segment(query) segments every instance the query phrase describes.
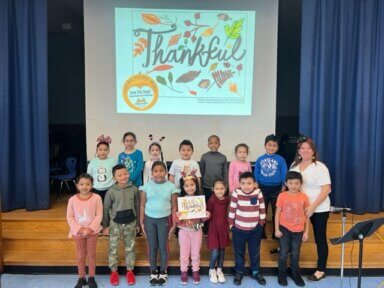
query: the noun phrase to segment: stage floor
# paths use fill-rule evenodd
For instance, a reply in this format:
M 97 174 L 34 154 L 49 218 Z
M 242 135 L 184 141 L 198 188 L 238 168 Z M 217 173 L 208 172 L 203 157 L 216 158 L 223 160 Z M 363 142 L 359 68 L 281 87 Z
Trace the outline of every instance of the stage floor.
M 10 212 L 2 213 L 3 254 L 5 268 L 13 266 L 76 266 L 74 243 L 72 239 L 68 239 L 68 226 L 66 222 L 66 204 L 69 196 L 62 196 L 58 202 L 54 202 L 51 209 L 31 212 L 21 209 Z M 384 268 L 384 225 L 377 232 L 364 240 L 363 268 Z M 270 255 L 270 249 L 278 247 L 278 242 L 271 238 L 272 228 L 269 220 L 267 224 L 267 240 L 262 240 L 261 251 L 261 266 L 268 268 L 277 267 L 277 255 Z M 316 266 L 316 249 L 313 238 L 312 227 L 310 227 L 310 240 L 302 244 L 300 263 L 302 268 L 312 268 Z M 357 268 L 359 246 L 357 241 L 345 245 L 345 268 Z M 141 267 L 148 267 L 146 239 L 138 236 L 137 241 L 137 257 L 136 266 Z M 98 240 L 97 257 L 97 266 L 107 266 L 108 237 L 102 236 Z M 328 239 L 339 237 L 341 233 L 341 214 L 331 214 L 327 233 Z M 338 269 L 340 265 L 341 245 L 334 246 L 329 242 L 329 251 L 328 268 Z M 374 218 L 384 217 L 384 213 L 372 214 L 359 215 L 347 214 L 347 231 L 356 222 Z M 179 267 L 178 238 L 173 238 L 170 242 L 170 254 L 169 267 Z M 204 239 L 201 252 L 201 267 L 208 267 L 209 261 L 209 252 L 206 245 L 206 239 Z M 225 267 L 234 267 L 234 258 L 231 246 L 226 249 Z M 120 265 L 124 266 L 122 249 L 120 249 Z

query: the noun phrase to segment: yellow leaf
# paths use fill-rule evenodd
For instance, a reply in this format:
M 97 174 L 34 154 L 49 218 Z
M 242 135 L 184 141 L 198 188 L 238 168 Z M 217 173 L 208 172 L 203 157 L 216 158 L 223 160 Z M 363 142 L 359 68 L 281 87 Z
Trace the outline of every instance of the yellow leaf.
M 212 35 L 214 31 L 214 29 L 215 28 L 211 27 L 203 31 L 202 36 L 207 37 Z

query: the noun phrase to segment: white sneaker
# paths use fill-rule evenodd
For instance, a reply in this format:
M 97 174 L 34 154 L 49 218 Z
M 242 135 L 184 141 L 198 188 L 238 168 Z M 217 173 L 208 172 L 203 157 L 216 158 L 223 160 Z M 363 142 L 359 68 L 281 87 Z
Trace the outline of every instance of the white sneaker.
M 210 269 L 209 272 L 209 278 L 211 283 L 216 283 L 214 284 L 218 283 L 218 279 L 217 277 L 216 270 L 214 269 Z
M 218 268 L 216 274 L 217 274 L 218 282 L 221 283 L 225 283 L 226 281 L 224 274 L 225 273 L 223 273 L 221 268 Z

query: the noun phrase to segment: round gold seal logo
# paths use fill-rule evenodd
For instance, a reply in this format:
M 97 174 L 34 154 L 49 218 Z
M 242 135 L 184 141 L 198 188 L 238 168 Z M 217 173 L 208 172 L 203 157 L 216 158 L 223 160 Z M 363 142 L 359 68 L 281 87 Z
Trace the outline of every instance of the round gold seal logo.
M 141 74 L 137 74 L 128 78 L 125 82 L 123 86 L 123 97 L 127 105 L 133 109 L 137 111 L 144 111 L 152 108 L 156 103 L 158 99 L 158 87 L 156 83 L 152 78 L 147 75 Z

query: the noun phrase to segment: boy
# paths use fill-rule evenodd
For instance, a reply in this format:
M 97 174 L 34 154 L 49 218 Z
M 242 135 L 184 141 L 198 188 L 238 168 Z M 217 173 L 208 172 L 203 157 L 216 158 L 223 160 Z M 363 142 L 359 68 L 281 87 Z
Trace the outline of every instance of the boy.
M 201 177 L 200 168 L 198 164 L 195 160 L 190 160 L 194 150 L 192 142 L 189 140 L 183 140 L 179 146 L 179 152 L 182 159 L 177 159 L 173 161 L 169 171 L 170 176 L 169 177 L 169 181 L 175 184 L 176 188 L 180 189 L 180 179 L 182 178 L 182 174 L 187 175 L 192 175 L 198 178 L 199 188 L 201 187 Z
M 308 197 L 304 193 L 300 191 L 303 180 L 302 181 L 302 176 L 299 172 L 289 171 L 286 177 L 286 186 L 288 187 L 288 191 L 281 193 L 278 197 L 276 206 L 275 229 L 275 236 L 280 239 L 279 265 L 278 276 L 278 283 L 283 286 L 287 286 L 287 262 L 288 254 L 290 254 L 292 277 L 293 280 L 297 286 L 301 287 L 306 286 L 300 274 L 299 262 L 300 252 L 300 248 L 302 241 L 306 241 L 308 238 L 308 229 L 309 231 L 308 219 L 305 215 L 305 210 L 309 205 Z
M 235 270 L 234 285 L 241 285 L 243 274 L 245 259 L 245 252 L 246 244 L 248 244 L 248 248 L 250 260 L 251 278 L 255 279 L 260 285 L 265 285 L 266 281 L 260 273 L 260 243 L 266 216 L 263 196 L 261 191 L 256 188 L 256 184 L 252 172 L 245 172 L 240 175 L 240 189 L 235 189 L 232 194 L 229 211 L 229 227 L 232 232 L 232 236 L 235 258 Z
M 266 215 L 268 211 L 269 202 L 271 204 L 272 210 L 272 225 L 274 225 L 277 198 L 279 194 L 284 188 L 284 184 L 285 178 L 287 171 L 287 167 L 285 159 L 276 153 L 279 149 L 278 142 L 278 137 L 273 134 L 269 134 L 265 139 L 265 147 L 266 153 L 258 158 L 255 163 L 254 173 L 254 177 L 257 183 L 260 190 L 262 191 L 265 203 L 266 211 Z M 264 230 L 263 232 L 263 239 L 266 238 Z M 274 233 L 272 238 L 275 238 Z
M 135 284 L 135 277 L 133 271 L 135 263 L 135 237 L 138 230 L 138 221 L 136 220 L 139 213 L 139 193 L 137 187 L 132 184 L 129 180 L 129 174 L 127 168 L 121 164 L 113 166 L 112 173 L 116 182 L 107 192 L 105 196 L 104 204 L 103 223 L 103 235 L 109 235 L 109 250 L 108 254 L 109 266 L 111 270 L 110 283 L 114 286 L 119 284 L 119 276 L 117 271 L 118 265 L 118 248 L 121 234 L 124 241 L 126 266 L 127 268 L 126 278 L 129 286 Z

